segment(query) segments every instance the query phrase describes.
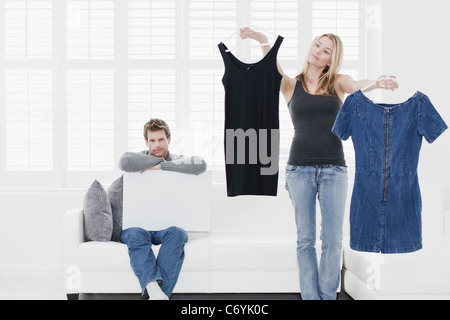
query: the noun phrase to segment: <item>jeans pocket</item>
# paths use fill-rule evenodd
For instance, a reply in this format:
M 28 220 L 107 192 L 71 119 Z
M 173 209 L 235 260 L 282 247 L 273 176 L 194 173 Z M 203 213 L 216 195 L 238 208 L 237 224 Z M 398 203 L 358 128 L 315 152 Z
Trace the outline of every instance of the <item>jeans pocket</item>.
M 347 173 L 347 167 L 341 166 L 334 166 L 335 170 L 338 172 L 343 173 Z
M 287 165 L 286 167 L 286 171 L 287 173 L 291 173 L 296 172 L 299 168 L 298 166 L 294 165 Z

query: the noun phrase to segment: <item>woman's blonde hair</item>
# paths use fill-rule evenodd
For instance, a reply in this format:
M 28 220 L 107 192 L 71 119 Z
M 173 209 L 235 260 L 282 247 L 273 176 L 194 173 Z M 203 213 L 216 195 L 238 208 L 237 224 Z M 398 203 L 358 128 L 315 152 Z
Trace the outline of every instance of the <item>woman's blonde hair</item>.
M 312 49 L 316 42 L 325 37 L 326 37 L 333 41 L 335 45 L 335 49 L 332 54 L 331 65 L 326 67 L 323 72 L 319 80 L 317 92 L 323 92 L 323 95 L 339 98 L 335 86 L 335 82 L 337 78 L 338 73 L 342 65 L 343 59 L 343 47 L 341 39 L 336 35 L 331 33 L 327 33 L 320 36 L 315 39 L 312 43 L 310 48 L 308 52 L 308 58 Z M 297 76 L 297 80 L 302 82 L 305 89 L 307 91 L 307 84 L 306 82 L 309 69 L 309 63 L 307 57 L 304 64 L 302 73 Z

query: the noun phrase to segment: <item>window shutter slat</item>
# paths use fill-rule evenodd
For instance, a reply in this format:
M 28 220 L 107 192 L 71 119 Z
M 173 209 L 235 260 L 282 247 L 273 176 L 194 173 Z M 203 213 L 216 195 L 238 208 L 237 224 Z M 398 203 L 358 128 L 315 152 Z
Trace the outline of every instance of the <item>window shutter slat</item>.
M 130 151 L 138 152 L 146 149 L 145 141 L 143 135 L 143 130 L 144 124 L 152 118 L 159 118 L 165 120 L 169 125 L 172 130 L 176 130 L 176 95 L 175 74 L 174 70 L 163 70 L 159 71 L 145 70 L 131 70 L 128 76 L 128 116 L 129 138 L 128 140 Z
M 67 87 L 67 98 L 68 140 L 68 167 L 70 171 L 87 171 L 92 170 L 105 171 L 114 170 L 114 121 L 115 117 L 114 112 L 114 71 L 106 71 L 71 70 L 68 72 Z
M 210 0 L 5 0 L 0 10 L 4 17 L 0 31 L 4 47 L 0 54 L 0 58 L 5 67 L 0 72 L 0 97 L 4 97 L 0 127 L 5 135 L 0 172 L 17 172 L 44 171 L 46 176 L 53 175 L 51 181 L 61 180 L 63 185 L 74 185 L 88 176 L 109 177 L 117 173 L 117 158 L 122 151 L 142 151 L 145 147 L 142 135 L 143 124 L 153 116 L 167 120 L 174 134 L 170 150 L 176 153 L 200 155 L 206 159 L 210 169 L 224 170 L 223 144 L 224 94 L 222 79 L 224 68 L 217 44 L 223 40 L 238 58 L 246 62 L 261 60 L 262 50 L 254 41 L 242 41 L 237 32 L 239 27 L 249 25 L 267 34 L 272 44 L 278 34 L 286 38 L 277 56 L 286 73 L 293 77 L 301 70 L 305 51 L 311 39 L 323 33 L 332 32 L 340 36 L 344 44 L 344 65 L 341 71 L 357 79 L 364 74 L 364 21 L 360 21 L 366 6 L 357 0 Z M 280 101 L 281 153 L 280 165 L 286 163 L 293 134 L 292 123 L 283 96 Z M 347 158 L 351 158 L 350 146 L 346 146 Z
M 230 36 L 238 30 L 236 13 L 237 8 L 237 4 L 236 0 L 215 0 L 211 1 L 197 0 L 191 0 L 189 3 L 189 47 L 190 59 L 220 59 L 220 54 L 217 49 L 217 44 Z M 229 40 L 236 43 L 238 35 Z
M 359 33 L 360 23 L 359 14 L 360 6 L 359 1 L 355 0 L 340 1 L 320 0 L 313 0 L 312 14 L 313 18 L 312 31 L 313 29 L 313 37 L 316 37 L 322 34 L 331 32 L 340 36 L 344 46 L 344 57 L 345 61 L 354 61 L 359 59 Z
M 129 35 L 128 39 L 129 43 L 129 58 L 133 60 L 138 59 L 174 59 L 176 54 L 176 5 L 175 0 L 156 1 L 146 0 L 133 0 L 129 1 L 128 14 L 128 19 L 129 23 L 128 28 Z
M 27 71 L 19 70 L 17 71 L 7 71 L 6 76 L 6 166 L 7 170 L 12 171 L 53 171 L 53 83 L 51 71 Z
M 5 45 L 6 59 L 51 59 L 53 47 L 52 40 L 53 33 L 52 8 L 52 1 L 16 0 L 9 0 L 5 2 Z
M 67 49 L 68 59 L 73 60 L 79 59 L 82 60 L 100 60 L 98 59 L 110 60 L 114 59 L 114 0 L 91 0 L 85 1 L 67 0 L 67 14 L 68 18 L 67 27 Z

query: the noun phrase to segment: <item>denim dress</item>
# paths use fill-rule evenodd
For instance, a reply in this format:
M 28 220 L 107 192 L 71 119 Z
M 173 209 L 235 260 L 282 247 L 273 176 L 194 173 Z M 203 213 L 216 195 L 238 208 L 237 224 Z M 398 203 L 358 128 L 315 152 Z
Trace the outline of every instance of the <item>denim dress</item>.
M 348 97 L 338 115 L 332 131 L 343 140 L 347 140 L 351 135 L 354 144 L 356 159 L 356 171 L 350 211 L 350 245 L 353 250 L 366 252 L 387 253 L 410 253 L 422 249 L 422 221 L 421 216 L 422 204 L 417 171 L 423 136 L 430 143 L 434 142 L 448 127 L 425 94 L 418 92 L 406 102 L 394 105 L 376 104 L 366 97 L 360 90 Z

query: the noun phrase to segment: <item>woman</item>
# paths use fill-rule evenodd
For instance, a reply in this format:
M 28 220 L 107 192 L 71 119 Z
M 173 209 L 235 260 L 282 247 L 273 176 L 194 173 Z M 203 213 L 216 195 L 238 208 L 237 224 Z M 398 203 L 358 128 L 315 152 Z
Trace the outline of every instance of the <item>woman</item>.
M 297 249 L 301 292 L 303 300 L 334 300 L 340 283 L 340 262 L 342 246 L 342 232 L 348 184 L 347 172 L 342 143 L 331 131 L 345 95 L 369 86 L 368 91 L 378 88 L 394 90 L 399 87 L 395 80 L 380 77 L 378 81 L 367 80 L 355 81 L 350 76 L 338 74 L 343 58 L 343 47 L 340 38 L 333 34 L 325 34 L 314 40 L 308 54 L 301 74 L 294 78 L 287 76 L 278 63 L 278 70 L 283 77 L 280 89 L 288 104 L 295 130 L 286 172 L 286 188 L 290 195 L 295 211 L 298 234 Z M 320 266 L 318 266 L 316 250 L 316 200 L 317 196 L 321 207 L 322 221 L 321 231 L 322 249 Z M 263 44 L 268 42 L 266 35 L 244 27 L 240 33 L 242 39 L 251 38 Z M 262 46 L 264 55 L 270 51 L 270 47 Z

